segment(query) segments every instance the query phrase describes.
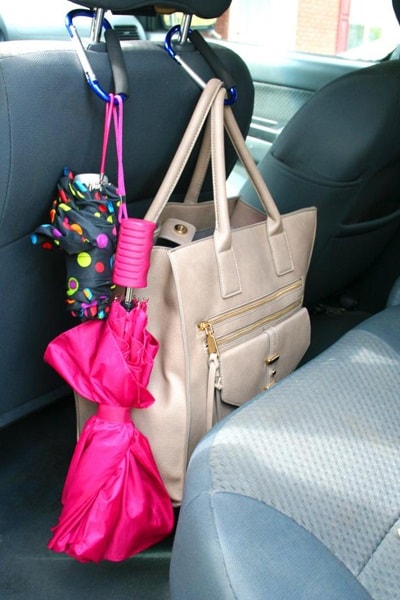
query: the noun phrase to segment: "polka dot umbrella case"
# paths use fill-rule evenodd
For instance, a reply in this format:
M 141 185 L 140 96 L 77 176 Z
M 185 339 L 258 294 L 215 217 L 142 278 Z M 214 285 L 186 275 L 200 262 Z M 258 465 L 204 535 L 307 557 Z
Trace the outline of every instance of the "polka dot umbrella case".
M 101 319 L 106 318 L 109 311 L 111 297 L 116 286 L 112 282 L 112 271 L 117 239 L 118 209 L 121 199 L 115 187 L 104 178 L 103 184 L 99 184 L 99 176 L 90 186 L 90 176 L 76 176 L 71 170 L 65 169 L 58 183 L 58 194 L 51 207 L 50 214 L 50 223 L 39 226 L 32 236 L 32 242 L 46 249 L 63 251 L 67 260 L 66 305 L 72 315 L 84 320 L 96 318 Z

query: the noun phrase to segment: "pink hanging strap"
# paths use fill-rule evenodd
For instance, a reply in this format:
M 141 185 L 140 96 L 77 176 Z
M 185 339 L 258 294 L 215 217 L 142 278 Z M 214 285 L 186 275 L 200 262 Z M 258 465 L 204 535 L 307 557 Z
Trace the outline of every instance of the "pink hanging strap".
M 119 95 L 115 95 L 110 94 L 110 101 L 106 103 L 102 151 L 100 172 L 102 178 L 105 173 L 105 167 L 107 151 L 112 119 L 114 125 L 118 170 L 118 175 L 117 192 L 121 197 L 121 201 L 118 214 L 118 219 L 120 223 L 123 218 L 128 218 L 126 203 L 126 194 L 123 161 L 123 98 Z
M 126 203 L 126 196 L 125 181 L 123 161 L 123 109 L 124 103 L 122 98 L 119 94 L 115 96 L 116 103 L 114 106 L 114 125 L 116 142 L 116 146 L 118 166 L 118 192 L 121 197 L 121 202 L 118 217 L 120 223 L 122 218 L 128 218 Z
M 110 101 L 106 103 L 105 108 L 105 114 L 104 127 L 103 140 L 100 171 L 101 178 L 105 175 L 105 167 L 107 151 L 108 146 L 111 123 L 112 116 L 114 111 L 114 96 L 110 93 Z

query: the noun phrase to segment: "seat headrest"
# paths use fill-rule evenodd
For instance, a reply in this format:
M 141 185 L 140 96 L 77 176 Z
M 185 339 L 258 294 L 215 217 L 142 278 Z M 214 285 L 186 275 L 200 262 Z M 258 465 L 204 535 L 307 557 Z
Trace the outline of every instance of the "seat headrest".
M 99 8 L 108 9 L 116 13 L 133 14 L 148 14 L 167 13 L 177 11 L 207 19 L 217 17 L 224 13 L 230 6 L 232 0 L 160 0 L 159 4 L 154 0 L 71 0 L 71 2 L 90 8 Z
M 400 0 L 392 0 L 392 5 L 397 19 L 400 25 Z

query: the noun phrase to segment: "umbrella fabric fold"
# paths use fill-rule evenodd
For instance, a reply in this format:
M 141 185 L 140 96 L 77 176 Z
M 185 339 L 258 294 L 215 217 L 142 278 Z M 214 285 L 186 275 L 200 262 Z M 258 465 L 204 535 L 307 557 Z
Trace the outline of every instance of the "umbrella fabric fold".
M 128 558 L 161 540 L 171 532 L 174 524 L 173 508 L 167 491 L 160 476 L 147 439 L 134 425 L 131 419 L 130 408 L 146 408 L 154 402 L 154 398 L 146 388 L 159 344 L 146 328 L 147 322 L 146 303 L 136 301 L 132 310 L 128 311 L 117 301 L 112 303 L 107 320 L 87 321 L 63 333 L 48 345 L 44 358 L 80 394 L 98 403 L 97 415 L 89 418 L 77 443 L 67 476 L 62 496 L 62 510 L 48 547 L 57 552 L 64 552 L 82 562 L 103 560 L 120 561 Z
M 149 406 L 154 402 L 154 398 L 146 387 L 149 380 L 154 359 L 158 349 L 158 342 L 146 328 L 147 322 L 147 315 L 144 302 L 137 303 L 128 313 L 118 300 L 111 304 L 109 317 L 105 320 L 86 321 L 61 334 L 48 345 L 44 358 L 65 380 L 68 384 L 82 396 L 100 404 L 142 408 Z
M 113 561 L 122 561 L 158 542 L 171 532 L 174 522 L 172 506 L 155 464 L 147 439 L 134 426 L 130 418 L 129 409 L 123 409 L 119 415 L 117 411 L 108 411 L 109 407 L 99 406 L 98 414 L 89 419 L 77 444 L 73 459 L 70 465 L 62 496 L 63 509 L 48 547 L 55 552 L 64 552 L 81 562 L 106 560 Z

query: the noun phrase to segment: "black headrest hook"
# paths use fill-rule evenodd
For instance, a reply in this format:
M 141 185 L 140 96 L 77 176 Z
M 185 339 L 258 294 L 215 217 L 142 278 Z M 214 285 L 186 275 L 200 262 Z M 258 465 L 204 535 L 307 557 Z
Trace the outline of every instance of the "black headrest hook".
M 167 33 L 164 43 L 164 48 L 168 53 L 187 73 L 199 86 L 200 88 L 205 89 L 206 83 L 175 51 L 173 47 L 172 40 L 175 35 L 179 34 L 179 43 L 185 43 L 189 38 L 196 48 L 207 62 L 214 72 L 217 77 L 223 81 L 227 90 L 227 97 L 224 104 L 230 105 L 237 101 L 237 92 L 236 85 L 215 52 L 199 32 L 190 28 L 191 20 L 190 15 L 184 15 L 190 17 L 186 22 L 186 27 L 184 28 L 184 19 L 181 25 L 177 25 L 171 28 Z

